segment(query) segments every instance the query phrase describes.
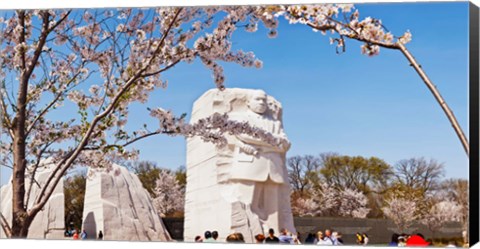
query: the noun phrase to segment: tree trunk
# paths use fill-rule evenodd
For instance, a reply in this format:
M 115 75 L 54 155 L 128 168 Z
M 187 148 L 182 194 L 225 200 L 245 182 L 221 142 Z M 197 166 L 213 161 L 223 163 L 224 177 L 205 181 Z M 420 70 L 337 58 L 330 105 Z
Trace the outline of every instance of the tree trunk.
M 14 149 L 13 147 L 14 159 L 12 187 L 13 194 L 12 201 L 12 222 L 11 226 L 12 230 L 12 237 L 17 238 L 26 238 L 28 231 L 28 227 L 24 228 L 25 223 L 29 225 L 30 222 L 27 222 L 29 219 L 25 205 L 25 174 L 27 162 L 26 161 L 25 126 L 25 102 L 23 102 L 23 107 L 21 103 L 19 106 L 20 107 L 16 117 L 17 121 L 14 127 Z
M 22 55 L 21 73 L 19 79 L 19 87 L 17 97 L 17 106 L 18 110 L 13 123 L 13 131 L 14 135 L 13 144 L 13 152 L 14 160 L 12 186 L 13 195 L 12 202 L 12 237 L 17 238 L 26 238 L 31 220 L 28 216 L 25 204 L 25 173 L 27 165 L 26 158 L 26 115 L 27 99 L 28 79 L 26 67 L 25 51 L 21 51 Z M 19 11 L 19 20 L 21 25 L 24 26 L 24 21 L 25 17 L 23 11 Z M 25 41 L 24 29 L 20 39 L 21 43 Z M 25 227 L 26 224 L 29 225 Z
M 27 220 L 29 220 L 24 202 L 25 200 L 25 173 L 26 169 L 25 128 L 25 108 L 20 107 L 17 116 L 17 122 L 14 127 L 14 147 L 13 151 L 14 155 L 14 161 L 12 185 L 13 196 L 12 201 L 12 237 L 25 238 L 28 232 L 28 227 L 23 229 L 23 225 L 29 223 Z
M 27 238 L 29 230 L 32 220 L 28 217 L 26 216 L 26 212 L 25 215 L 22 215 L 18 217 L 17 221 L 15 221 L 15 214 L 14 217 L 12 228 L 12 238 Z

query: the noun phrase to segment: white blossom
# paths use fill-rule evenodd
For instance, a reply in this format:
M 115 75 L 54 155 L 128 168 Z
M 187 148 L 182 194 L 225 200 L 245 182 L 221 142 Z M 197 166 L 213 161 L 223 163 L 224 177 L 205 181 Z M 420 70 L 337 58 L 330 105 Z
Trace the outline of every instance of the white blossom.
M 168 170 L 160 170 L 159 174 L 159 178 L 157 179 L 156 184 L 154 191 L 154 195 L 155 197 L 153 201 L 158 213 L 163 217 L 176 211 L 183 211 L 185 199 L 185 191 L 176 179 L 175 174 L 167 171 Z
M 386 201 L 386 205 L 382 209 L 385 216 L 393 221 L 397 226 L 399 232 L 405 232 L 418 218 L 417 213 L 416 215 L 417 210 L 417 206 L 416 202 L 406 199 L 394 197 Z
M 410 31 L 406 31 L 402 37 L 400 37 L 399 41 L 404 44 L 405 44 L 411 41 L 412 37 L 412 33 L 411 35 Z
M 320 215 L 325 216 L 335 216 L 359 218 L 365 218 L 370 211 L 367 207 L 368 201 L 367 197 L 362 192 L 347 188 L 348 189 L 338 189 L 332 186 L 330 186 L 324 183 L 319 188 L 314 190 L 309 198 L 298 198 L 292 206 L 292 211 L 301 216 L 316 216 Z
M 461 208 L 456 202 L 452 201 L 442 201 L 433 205 L 429 211 L 421 220 L 421 224 L 422 223 L 427 226 L 430 230 L 434 232 L 441 228 L 447 222 L 459 221 L 461 214 Z

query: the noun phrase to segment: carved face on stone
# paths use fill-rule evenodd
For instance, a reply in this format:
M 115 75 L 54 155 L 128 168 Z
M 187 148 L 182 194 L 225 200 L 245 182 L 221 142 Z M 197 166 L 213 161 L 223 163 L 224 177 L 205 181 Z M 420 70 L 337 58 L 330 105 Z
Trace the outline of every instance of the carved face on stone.
M 281 115 L 281 106 L 272 98 L 268 97 L 267 100 L 268 109 L 270 109 L 271 113 L 272 116 L 274 120 L 279 120 Z
M 262 114 L 267 110 L 266 95 L 264 92 L 260 91 L 256 92 L 254 92 L 250 97 L 250 98 L 247 103 L 249 108 L 254 112 L 260 114 Z

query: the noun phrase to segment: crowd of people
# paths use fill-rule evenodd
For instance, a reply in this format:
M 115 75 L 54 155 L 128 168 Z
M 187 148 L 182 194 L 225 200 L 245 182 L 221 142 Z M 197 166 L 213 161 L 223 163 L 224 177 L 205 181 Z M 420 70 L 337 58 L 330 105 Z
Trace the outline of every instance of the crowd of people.
M 266 244 L 295 244 L 328 245 L 344 245 L 344 241 L 340 232 L 329 229 L 315 233 L 309 233 L 303 241 L 299 233 L 294 234 L 285 229 L 281 229 L 280 233 L 277 238 L 274 229 L 270 228 L 267 234 L 257 234 L 255 237 L 255 243 Z M 394 233 L 391 238 L 391 242 L 387 245 L 394 247 L 427 246 L 431 245 L 421 233 L 413 234 L 402 234 Z M 226 237 L 225 241 L 219 240 L 219 235 L 218 231 L 205 231 L 204 236 L 203 237 L 199 235 L 195 237 L 195 242 L 215 243 L 216 242 L 241 243 L 246 243 L 242 233 L 236 232 L 231 234 Z M 70 237 L 75 240 L 82 240 L 91 239 L 84 229 L 80 234 L 77 229 L 65 230 L 65 237 Z M 369 236 L 365 233 L 356 233 L 356 245 L 369 245 Z M 98 240 L 103 240 L 103 232 L 100 230 L 96 238 Z M 458 247 L 452 240 L 447 247 Z
M 426 238 L 421 233 L 413 234 L 400 234 L 394 233 L 393 235 L 392 233 L 391 243 L 390 241 L 389 246 L 405 247 L 406 246 L 410 247 L 411 246 L 428 246 L 432 244 L 428 241 L 424 239 Z M 457 245 L 455 241 L 450 241 L 447 247 L 457 247 Z
M 275 234 L 275 229 L 270 228 L 267 234 L 258 234 L 255 236 L 255 242 L 257 243 L 276 244 L 274 243 L 283 244 L 307 244 L 330 245 L 344 245 L 341 232 L 333 231 L 329 229 L 325 230 L 325 232 L 319 231 L 316 235 L 312 233 L 308 234 L 308 236 L 303 242 L 299 233 L 293 234 L 286 229 L 281 229 L 278 238 Z M 218 240 L 219 235 L 217 231 L 209 232 L 211 231 L 206 231 L 203 237 L 198 234 L 195 238 L 195 242 L 225 242 Z M 231 234 L 226 237 L 226 242 L 239 243 L 246 243 L 243 234 L 236 232 Z M 365 233 L 365 238 L 362 243 L 366 245 L 368 242 L 368 238 Z
M 69 229 L 71 230 L 66 229 L 64 235 L 66 237 L 70 237 L 75 240 L 79 240 L 79 239 L 83 240 L 90 239 L 95 239 L 88 236 L 87 232 L 84 229 L 80 234 L 77 229 Z M 103 232 L 100 230 L 97 237 L 95 238 L 98 240 L 103 240 Z
M 328 229 L 324 231 L 319 231 L 316 233 L 309 233 L 303 241 L 299 233 L 293 234 L 286 229 L 281 229 L 280 234 L 276 237 L 274 229 L 269 229 L 268 234 L 257 234 L 255 237 L 255 243 L 276 244 L 274 243 L 283 244 L 297 244 L 336 245 L 344 245 L 344 242 L 342 233 Z M 427 246 L 431 245 L 421 233 L 413 234 L 400 234 L 394 233 L 388 246 L 396 247 Z M 233 233 L 227 236 L 225 241 L 218 240 L 219 236 L 217 231 L 209 232 L 211 231 L 206 231 L 203 237 L 199 235 L 195 237 L 195 242 L 219 242 L 246 243 L 242 233 Z M 369 244 L 369 236 L 365 233 L 356 233 L 356 244 L 365 246 Z M 456 247 L 455 242 L 451 242 L 447 247 Z

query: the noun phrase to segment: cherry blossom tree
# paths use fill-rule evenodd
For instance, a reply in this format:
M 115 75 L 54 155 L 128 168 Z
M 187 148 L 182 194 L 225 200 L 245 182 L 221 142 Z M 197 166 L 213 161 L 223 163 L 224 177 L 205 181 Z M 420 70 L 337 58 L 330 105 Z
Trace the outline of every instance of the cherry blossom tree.
M 222 134 L 247 134 L 274 144 L 282 144 L 281 139 L 247 124 L 230 121 L 226 115 L 216 114 L 201 120 L 194 124 L 187 124 L 183 116 L 176 116 L 170 111 L 157 107 L 148 109 L 150 116 L 158 120 L 159 126 L 153 128 L 139 125 L 138 130 L 132 131 L 125 128 L 129 115 L 129 106 L 136 102 L 145 104 L 153 90 L 167 87 L 166 72 L 180 63 L 191 63 L 198 58 L 212 73 L 214 82 L 219 89 L 224 89 L 225 77 L 220 63 L 236 63 L 242 66 L 261 68 L 263 63 L 252 52 L 232 51 L 232 34 L 240 28 L 253 33 L 261 23 L 269 30 L 268 37 L 276 37 L 280 16 L 292 23 L 303 24 L 323 33 L 332 32 L 331 43 L 336 45 L 338 51 L 345 51 L 345 39 L 354 39 L 362 42 L 362 52 L 370 56 L 377 55 L 381 47 L 401 50 L 430 88 L 446 113 L 461 139 L 463 134 L 454 117 L 436 89 L 404 46 L 412 39 L 409 31 L 398 37 L 385 30 L 380 20 L 368 17 L 362 20 L 352 4 L 323 4 L 319 5 L 188 7 L 165 7 L 153 9 L 83 10 L 21 10 L 10 12 L 0 20 L 0 53 L 1 103 L 2 143 L 0 147 L 2 165 L 11 168 L 13 172 L 12 221 L 8 220 L 0 213 L 0 224 L 8 237 L 26 237 L 31 223 L 37 214 L 45 205 L 64 174 L 75 164 L 110 169 L 112 161 L 122 158 L 128 160 L 135 159 L 139 152 L 130 146 L 143 138 L 161 134 L 191 136 L 200 136 L 206 141 L 223 147 L 227 142 Z M 40 194 L 28 204 L 25 198 L 31 190 L 27 181 L 32 181 L 41 161 L 48 157 L 53 157 L 57 165 L 41 189 Z M 63 113 L 59 110 L 70 110 L 61 118 L 53 118 L 52 113 Z M 462 140 L 468 155 L 468 142 Z M 32 173 L 30 178 L 25 178 L 27 170 Z
M 442 201 L 433 205 L 427 214 L 421 219 L 421 223 L 427 226 L 430 231 L 435 235 L 438 230 L 443 227 L 444 224 L 448 222 L 459 221 L 461 216 L 461 207 L 456 202 L 452 201 Z
M 342 217 L 365 218 L 370 210 L 367 206 L 368 204 L 368 199 L 362 192 L 348 188 L 346 189 L 342 189 L 334 188 L 324 183 L 322 183 L 321 188 L 313 191 L 310 197 L 299 197 L 292 206 L 292 211 L 299 216 L 329 216 Z
M 177 211 L 183 212 L 185 199 L 185 190 L 179 183 L 176 178 L 175 174 L 166 170 L 160 170 L 159 174 L 154 191 L 154 204 L 160 216 L 164 217 Z
M 382 209 L 385 216 L 393 221 L 397 227 L 399 232 L 407 232 L 407 229 L 419 218 L 417 214 L 417 205 L 414 201 L 403 198 L 394 197 L 386 201 L 386 205 Z
M 134 159 L 139 152 L 128 146 L 144 138 L 159 134 L 199 136 L 220 146 L 225 144 L 223 133 L 246 133 L 273 144 L 282 143 L 281 139 L 247 124 L 229 121 L 227 116 L 216 114 L 189 125 L 184 122 L 184 116 L 177 117 L 169 111 L 158 108 L 150 108 L 150 115 L 158 120 L 160 126 L 152 129 L 144 126 L 135 131 L 129 131 L 125 129 L 129 114 L 129 105 L 135 102 L 145 103 L 153 90 L 168 86 L 162 74 L 181 62 L 189 63 L 198 58 L 213 74 L 216 85 L 223 90 L 224 76 L 219 61 L 237 63 L 243 66 L 260 68 L 262 64 L 251 52 L 232 51 L 230 38 L 238 23 L 253 18 L 254 7 L 207 7 L 177 8 L 101 10 L 20 10 L 11 13 L 0 23 L 0 75 L 4 80 L 1 89 L 2 125 L 7 134 L 1 136 L 2 165 L 13 169 L 12 221 L 0 215 L 2 228 L 9 237 L 26 237 L 31 223 L 36 215 L 44 206 L 67 170 L 74 165 L 84 165 L 109 169 L 112 161 L 119 158 Z M 37 197 L 26 203 L 25 196 L 29 196 L 30 188 L 26 189 L 26 181 L 32 181 L 41 161 L 47 157 L 55 158 L 56 166 Z M 53 119 L 51 114 L 68 105 L 70 110 L 64 119 Z M 216 25 L 213 18 L 217 15 L 223 15 Z M 33 173 L 31 178 L 25 178 L 27 170 Z
M 292 201 L 292 211 L 294 215 L 302 217 L 305 216 L 313 216 L 311 217 L 317 216 L 319 212 L 319 208 L 320 208 L 318 204 L 313 198 L 299 197 L 293 200 Z
M 339 210 L 338 212 L 344 216 L 348 217 L 361 218 L 366 218 L 371 209 L 367 208 L 368 200 L 367 198 L 362 192 L 350 189 L 345 189 L 340 192 L 339 197 L 340 204 L 338 208 Z
M 438 199 L 445 200 L 452 200 L 460 206 L 460 214 L 459 218 L 462 225 L 463 231 L 468 232 L 469 212 L 469 184 L 468 180 L 462 179 L 447 179 L 440 184 L 441 188 L 438 192 Z

